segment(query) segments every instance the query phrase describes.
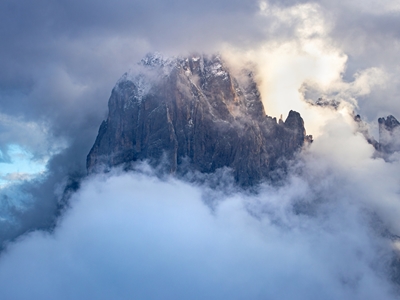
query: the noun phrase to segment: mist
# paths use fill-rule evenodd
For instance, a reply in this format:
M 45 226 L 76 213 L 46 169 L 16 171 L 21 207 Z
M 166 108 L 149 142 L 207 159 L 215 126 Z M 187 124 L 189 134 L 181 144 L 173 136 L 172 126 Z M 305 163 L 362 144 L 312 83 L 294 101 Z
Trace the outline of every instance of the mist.
M 242 191 L 228 185 L 220 189 L 210 189 L 207 184 L 190 184 L 172 177 L 157 178 L 149 167 L 144 166 L 128 173 L 117 169 L 108 174 L 95 175 L 85 179 L 81 187 L 70 199 L 70 206 L 59 219 L 54 232 L 35 231 L 23 236 L 8 245 L 0 258 L 1 297 L 16 299 L 36 298 L 55 299 L 130 299 L 134 298 L 157 299 L 222 299 L 375 299 L 379 298 L 396 299 L 395 287 L 391 280 L 391 264 L 397 250 L 393 241 L 382 234 L 383 230 L 389 228 L 395 233 L 399 231 L 397 177 L 392 178 L 394 165 L 369 158 L 371 150 L 363 139 L 353 133 L 338 119 L 340 130 L 348 133 L 348 143 L 360 151 L 346 151 L 338 148 L 336 157 L 326 160 L 327 144 L 336 140 L 337 136 L 332 135 L 314 144 L 294 168 L 294 173 L 282 187 L 276 187 L 266 184 L 260 186 L 257 193 Z M 227 174 L 222 173 L 214 180 L 226 180 Z
M 394 282 L 398 266 L 395 262 L 399 252 L 398 239 L 400 225 L 398 218 L 400 208 L 398 183 L 400 179 L 398 154 L 394 153 L 389 160 L 374 157 L 375 150 L 358 131 L 353 119 L 336 110 L 336 117 L 326 123 L 322 134 L 293 161 L 287 181 L 279 185 L 264 183 L 251 191 L 241 189 L 235 186 L 229 172 L 217 172 L 193 183 L 193 175 L 179 179 L 169 175 L 158 177 L 156 171 L 142 163 L 129 173 L 117 168 L 106 174 L 91 175 L 83 180 L 80 187 L 72 196 L 52 232 L 38 230 L 21 236 L 7 245 L 0 258 L 0 288 L 3 298 L 24 299 L 28 298 L 59 299 L 130 299 L 134 298 L 157 299 L 219 299 L 223 298 L 240 299 L 398 299 L 398 285 Z M 220 182 L 224 184 L 211 188 L 210 183 Z
M 82 1 L 78 4 L 65 1 L 6 1 L 0 3 L 1 41 L 0 64 L 0 296 L 5 299 L 130 299 L 134 298 L 155 299 L 186 298 L 197 299 L 395 299 L 398 295 L 398 257 L 400 249 L 399 153 L 395 152 L 382 159 L 367 141 L 354 121 L 354 115 L 359 113 L 371 135 L 378 139 L 377 119 L 391 114 L 400 118 L 399 93 L 400 8 L 396 1 L 354 1 L 345 4 L 329 1 L 207 1 L 200 3 L 189 1 Z M 287 179 L 279 185 L 263 183 L 249 192 L 235 186 L 228 170 L 221 170 L 216 174 L 192 174 L 188 178 L 158 177 L 146 165 L 128 173 L 117 169 L 105 174 L 86 176 L 85 160 L 107 111 L 107 101 L 116 82 L 128 69 L 134 72 L 145 53 L 154 51 L 176 56 L 191 53 L 220 53 L 232 70 L 250 66 L 254 71 L 267 115 L 279 118 L 294 109 L 302 115 L 308 133 L 314 136 L 314 142 L 291 163 Z M 338 101 L 337 109 L 313 105 L 319 98 Z

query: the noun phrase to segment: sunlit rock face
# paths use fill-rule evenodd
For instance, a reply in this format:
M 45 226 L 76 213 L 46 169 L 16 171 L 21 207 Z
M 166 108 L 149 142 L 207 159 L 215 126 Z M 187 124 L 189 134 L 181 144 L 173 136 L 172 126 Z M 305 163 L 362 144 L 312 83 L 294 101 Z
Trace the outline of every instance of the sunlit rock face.
M 253 185 L 264 179 L 272 179 L 274 171 L 284 169 L 287 160 L 293 159 L 295 155 L 312 136 L 306 136 L 303 120 L 298 112 L 290 111 L 285 121 L 266 116 L 257 86 L 250 71 L 244 71 L 235 78 L 218 55 L 211 56 L 195 55 L 183 58 L 164 59 L 160 56 L 152 54 L 145 57 L 135 70 L 125 74 L 117 83 L 113 90 L 108 104 L 109 110 L 108 118 L 101 124 L 97 138 L 87 158 L 87 167 L 88 173 L 103 171 L 111 167 L 121 165 L 129 166 L 132 162 L 146 160 L 153 166 L 163 166 L 167 172 L 181 174 L 189 170 L 210 173 L 225 166 L 231 168 L 236 182 L 243 186 Z

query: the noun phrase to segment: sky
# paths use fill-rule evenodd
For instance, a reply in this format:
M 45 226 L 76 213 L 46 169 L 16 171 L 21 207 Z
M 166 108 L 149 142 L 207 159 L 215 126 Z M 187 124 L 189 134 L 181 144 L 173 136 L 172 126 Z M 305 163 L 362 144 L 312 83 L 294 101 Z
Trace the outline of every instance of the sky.
M 3 251 L 0 255 L 0 290 L 5 299 L 26 299 L 32 291 L 40 299 L 130 299 L 132 295 L 147 299 L 171 298 L 292 299 L 376 299 L 381 295 L 395 299 L 388 270 L 400 246 L 396 241 L 385 238 L 383 232 L 400 235 L 399 212 L 399 157 L 397 153 L 384 160 L 374 155 L 374 150 L 357 130 L 351 114 L 360 114 L 371 134 L 378 140 L 377 119 L 391 114 L 400 119 L 399 95 L 400 91 L 400 6 L 397 1 L 263 1 L 235 0 L 203 1 L 119 0 L 91 1 L 5 0 L 0 3 L 0 221 L 0 239 Z M 291 109 L 301 112 L 307 132 L 314 136 L 314 144 L 302 154 L 283 188 L 263 185 L 257 195 L 250 195 L 231 186 L 229 176 L 217 174 L 213 180 L 228 182 L 220 191 L 210 191 L 206 185 L 193 186 L 173 178 L 157 179 L 146 168 L 133 174 L 123 174 L 117 170 L 106 176 L 85 177 L 86 156 L 94 142 L 101 121 L 107 117 L 107 100 L 116 81 L 150 51 L 158 51 L 166 55 L 184 55 L 191 52 L 220 53 L 232 68 L 251 65 L 256 75 L 266 113 L 273 117 L 286 116 Z M 311 106 L 319 98 L 341 101 L 338 110 Z M 61 207 L 65 207 L 62 215 L 54 213 Z

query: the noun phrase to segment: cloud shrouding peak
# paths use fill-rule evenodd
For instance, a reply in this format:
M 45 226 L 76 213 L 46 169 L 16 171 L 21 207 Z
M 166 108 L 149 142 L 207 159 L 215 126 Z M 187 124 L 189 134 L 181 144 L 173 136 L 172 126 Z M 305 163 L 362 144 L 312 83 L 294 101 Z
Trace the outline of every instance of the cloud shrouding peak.
M 15 243 L 10 245 L 0 259 L 0 284 L 3 297 L 17 299 L 32 297 L 47 299 L 85 299 L 89 298 L 104 299 L 114 298 L 179 299 L 187 298 L 196 299 L 266 299 L 375 299 L 379 297 L 395 299 L 385 271 L 391 257 L 391 250 L 386 241 L 369 228 L 362 204 L 353 199 L 339 199 L 340 193 L 323 197 L 312 215 L 293 211 L 296 204 L 306 204 L 308 194 L 324 188 L 323 183 L 312 187 L 299 177 L 284 188 L 276 190 L 267 186 L 257 195 L 234 194 L 220 199 L 213 210 L 204 204 L 207 197 L 203 187 L 194 187 L 182 182 L 170 179 L 163 181 L 149 175 L 117 173 L 89 178 L 71 200 L 72 208 L 64 214 L 53 234 L 34 232 L 21 238 Z M 336 203 L 324 202 L 328 198 Z
M 229 196 L 224 196 L 203 186 L 194 187 L 172 179 L 163 181 L 147 175 L 114 173 L 86 179 L 82 187 L 71 199 L 71 208 L 66 210 L 52 233 L 34 231 L 9 244 L 0 257 L 0 296 L 12 299 L 38 298 L 45 299 L 130 298 L 266 299 L 365 299 L 392 298 L 389 271 L 399 244 L 387 238 L 388 233 L 400 236 L 399 211 L 399 156 L 395 153 L 388 162 L 374 157 L 374 150 L 358 132 L 351 115 L 356 110 L 373 129 L 378 118 L 390 114 L 400 117 L 399 90 L 400 17 L 396 1 L 353 1 L 349 3 L 333 1 L 207 1 L 202 3 L 190 1 L 81 1 L 79 5 L 70 1 L 7 1 L 0 2 L 0 66 L 0 149 L 5 159 L 10 145 L 17 145 L 47 165 L 43 177 L 1 190 L 0 241 L 12 239 L 27 231 L 50 226 L 61 192 L 68 184 L 70 174 L 75 179 L 85 174 L 85 160 L 107 109 L 107 100 L 117 79 L 148 52 L 157 50 L 173 56 L 195 51 L 208 53 L 219 51 L 234 61 L 250 61 L 255 65 L 267 114 L 277 116 L 293 109 L 299 111 L 305 119 L 307 132 L 315 136 L 315 141 L 305 153 L 284 187 L 263 186 L 257 196 L 229 191 Z M 320 97 L 342 101 L 337 110 L 308 105 Z M 26 179 L 11 172 L 4 180 Z M 202 203 L 212 196 L 214 211 Z
M 47 299 L 100 299 L 119 298 L 174 299 L 178 298 L 211 299 L 322 299 L 397 299 L 396 284 L 392 281 L 399 267 L 395 262 L 398 251 L 399 220 L 400 206 L 398 201 L 399 161 L 396 152 L 389 162 L 373 157 L 374 148 L 355 129 L 352 119 L 337 110 L 335 118 L 326 122 L 323 132 L 299 158 L 283 186 L 260 185 L 255 193 L 240 191 L 230 184 L 229 175 L 222 173 L 207 176 L 209 180 L 229 183 L 220 189 L 210 189 L 207 184 L 191 184 L 167 176 L 161 179 L 154 176 L 151 169 L 145 165 L 129 173 L 113 169 L 110 173 L 88 176 L 70 200 L 70 206 L 59 219 L 53 232 L 34 231 L 9 244 L 0 258 L 0 289 L 5 298 L 22 299 L 33 297 Z

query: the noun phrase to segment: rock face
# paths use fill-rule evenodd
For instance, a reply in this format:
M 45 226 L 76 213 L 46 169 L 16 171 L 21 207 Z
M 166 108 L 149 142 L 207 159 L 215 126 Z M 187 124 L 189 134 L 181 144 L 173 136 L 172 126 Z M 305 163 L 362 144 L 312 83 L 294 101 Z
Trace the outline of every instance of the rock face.
M 400 123 L 394 116 L 390 115 L 385 118 L 378 118 L 379 128 L 379 150 L 383 152 L 388 154 L 393 153 L 400 150 Z
M 394 116 L 390 115 L 386 117 L 387 118 L 382 117 L 378 119 L 379 129 L 379 142 L 374 137 L 370 135 L 367 124 L 361 118 L 359 114 L 353 117 L 355 121 L 358 126 L 358 131 L 366 138 L 367 142 L 374 146 L 377 151 L 376 156 L 386 159 L 390 158 L 390 155 L 396 152 L 400 151 L 400 123 Z
M 138 66 L 138 71 L 124 74 L 112 91 L 108 106 L 109 110 L 108 118 L 101 124 L 97 138 L 87 158 L 87 167 L 88 173 L 103 171 L 112 166 L 127 165 L 135 161 L 147 160 L 152 166 L 162 165 L 170 173 L 182 173 L 189 170 L 211 173 L 222 167 L 232 168 L 235 179 L 240 185 L 247 186 L 272 177 L 272 171 L 285 166 L 285 160 L 293 158 L 295 154 L 312 136 L 306 136 L 303 120 L 298 112 L 290 111 L 285 121 L 266 116 L 252 73 L 243 71 L 236 79 L 229 71 L 219 56 L 193 56 L 185 58 L 164 59 L 158 55 L 148 55 Z

